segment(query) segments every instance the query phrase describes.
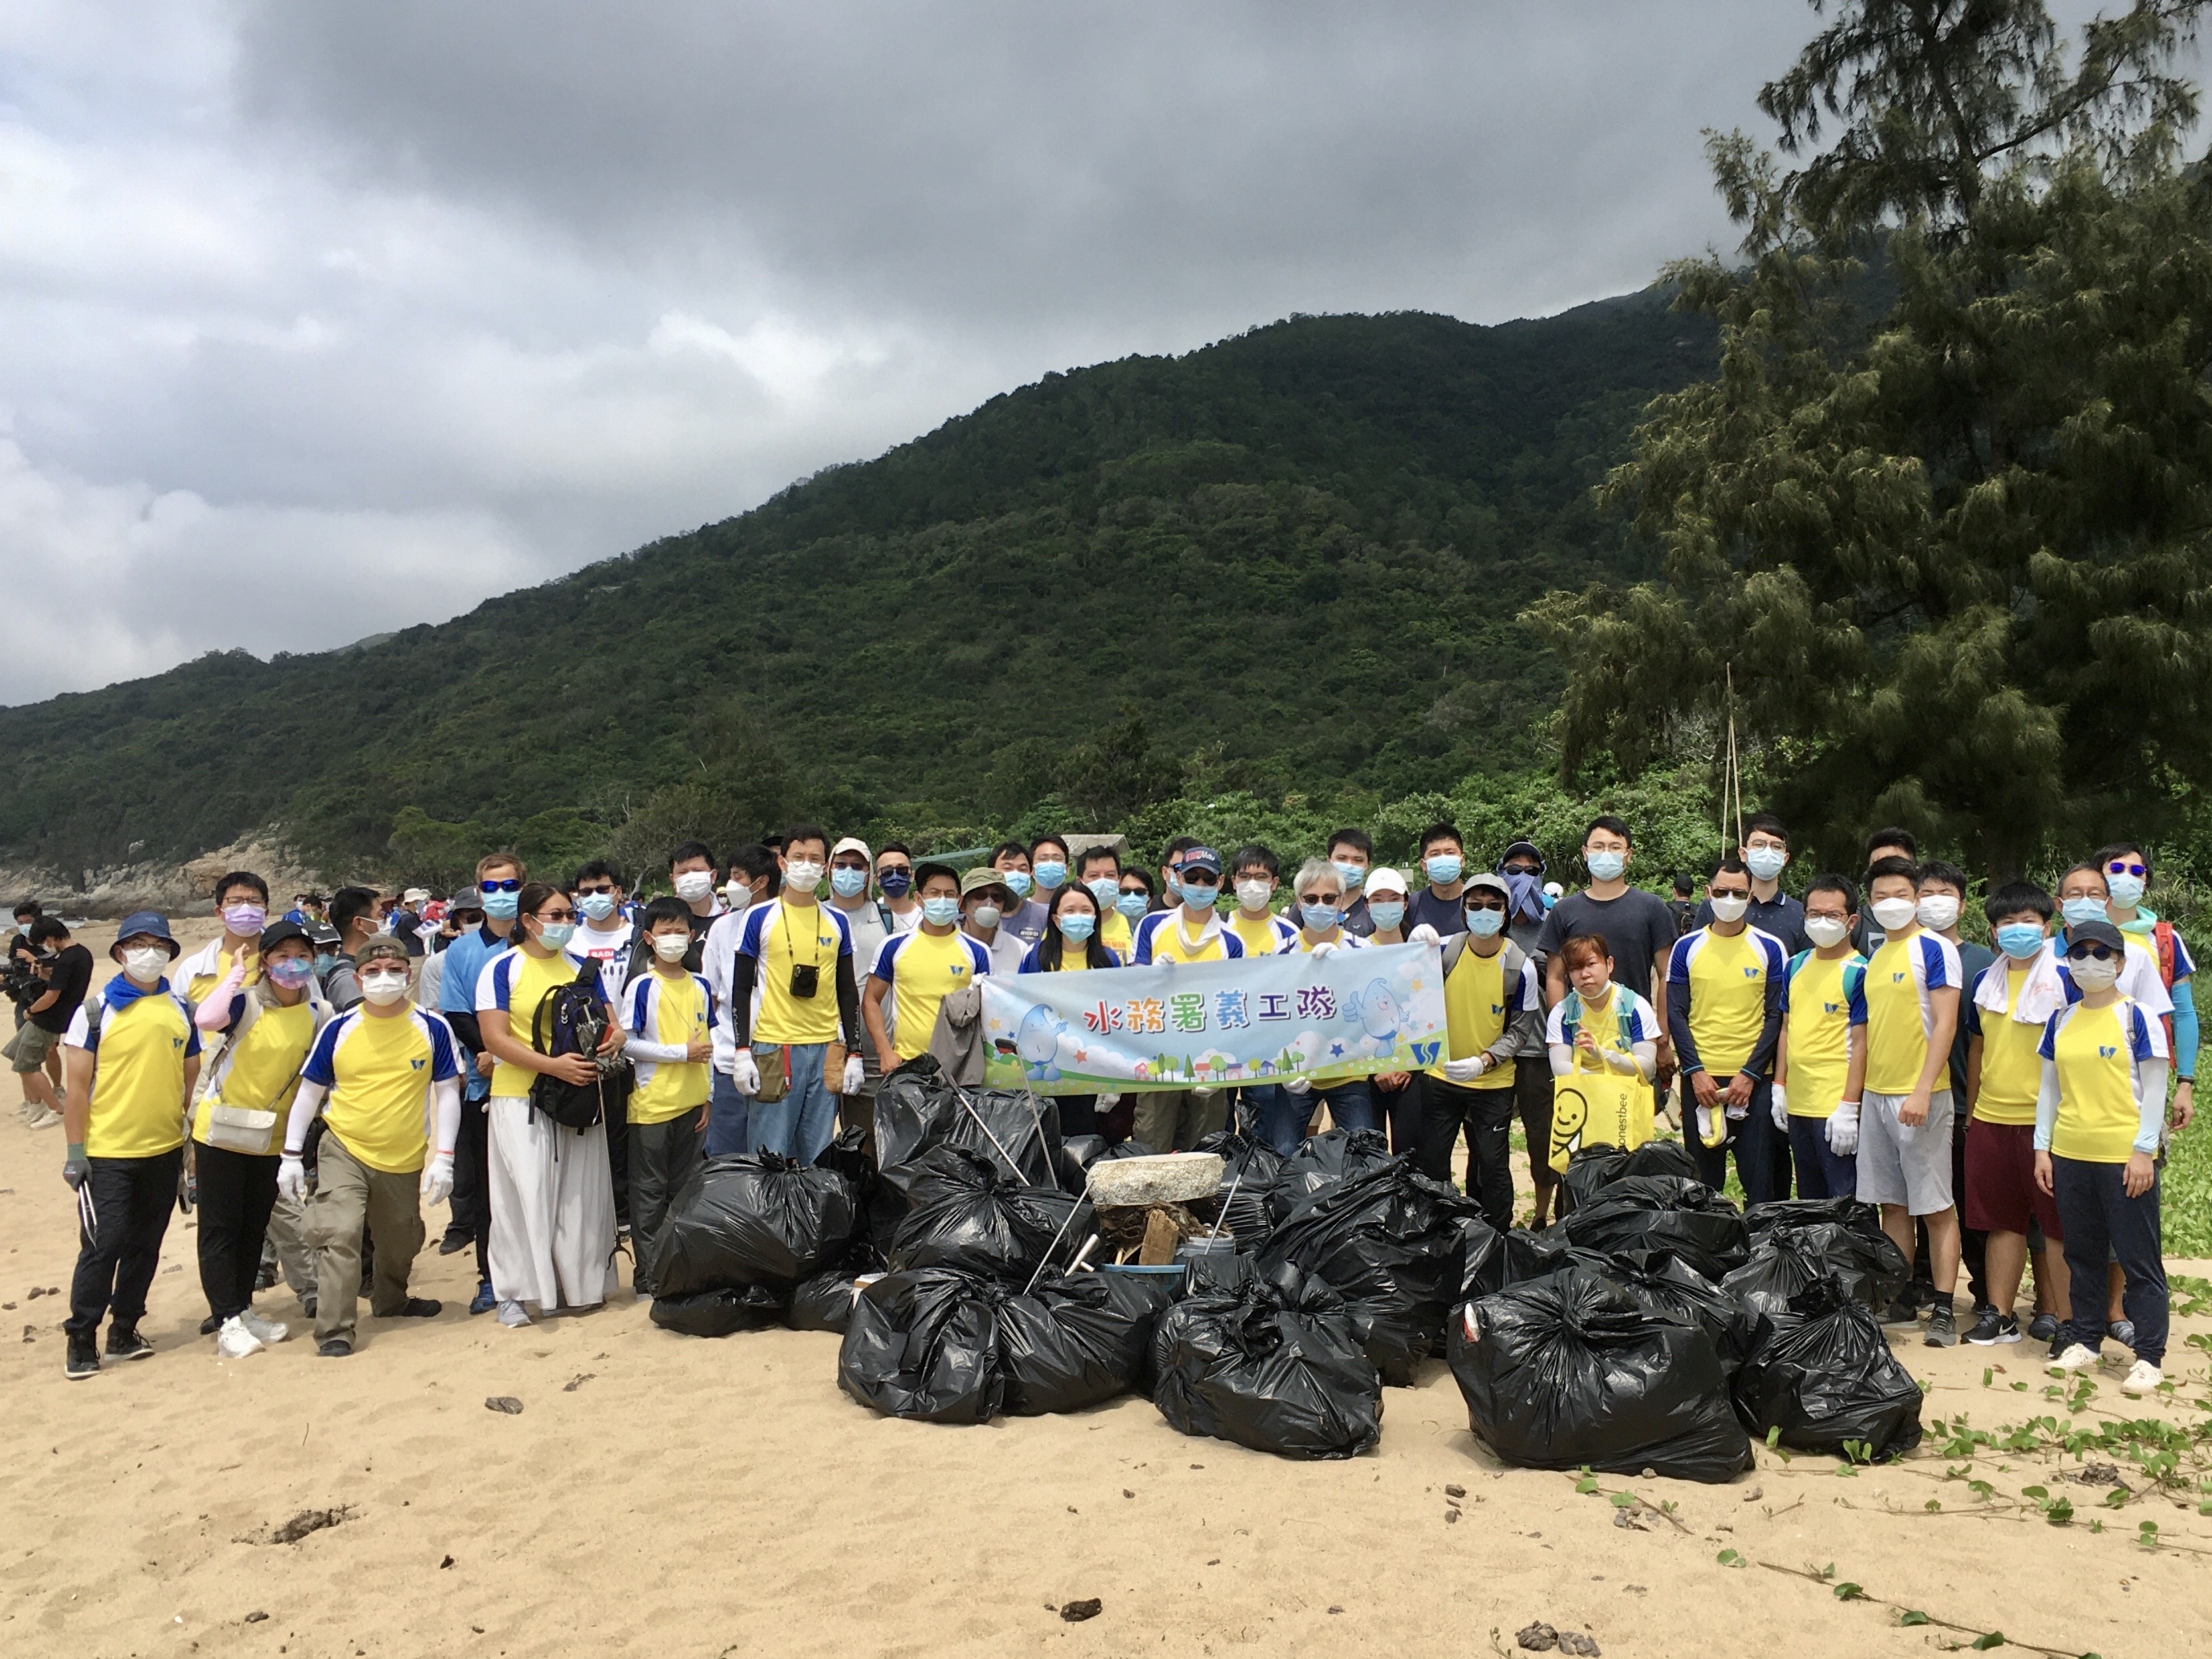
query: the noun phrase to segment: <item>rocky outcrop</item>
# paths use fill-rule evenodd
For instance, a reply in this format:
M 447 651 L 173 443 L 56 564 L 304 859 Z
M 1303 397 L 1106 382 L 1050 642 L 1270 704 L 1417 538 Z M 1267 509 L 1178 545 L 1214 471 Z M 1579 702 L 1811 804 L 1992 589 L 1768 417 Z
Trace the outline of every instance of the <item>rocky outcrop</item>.
M 133 909 L 152 908 L 176 916 L 211 913 L 215 882 L 229 871 L 245 868 L 262 875 L 270 885 L 274 910 L 288 907 L 293 893 L 312 888 L 329 891 L 332 879 L 306 868 L 262 836 L 252 836 L 182 863 L 155 862 L 69 872 L 33 866 L 0 865 L 0 899 L 10 903 L 26 896 L 39 898 L 49 909 L 82 917 L 118 917 Z

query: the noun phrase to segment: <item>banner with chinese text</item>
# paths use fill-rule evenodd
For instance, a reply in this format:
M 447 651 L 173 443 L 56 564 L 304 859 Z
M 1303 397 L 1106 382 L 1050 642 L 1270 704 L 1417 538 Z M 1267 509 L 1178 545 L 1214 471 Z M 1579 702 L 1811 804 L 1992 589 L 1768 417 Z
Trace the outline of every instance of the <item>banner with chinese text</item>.
M 1306 1076 L 1321 1084 L 1379 1073 L 1417 1070 L 1436 1063 L 1445 1035 L 1443 977 L 1437 946 L 1412 944 L 1195 963 L 982 977 L 988 1085 L 1054 1095 L 1262 1085 Z

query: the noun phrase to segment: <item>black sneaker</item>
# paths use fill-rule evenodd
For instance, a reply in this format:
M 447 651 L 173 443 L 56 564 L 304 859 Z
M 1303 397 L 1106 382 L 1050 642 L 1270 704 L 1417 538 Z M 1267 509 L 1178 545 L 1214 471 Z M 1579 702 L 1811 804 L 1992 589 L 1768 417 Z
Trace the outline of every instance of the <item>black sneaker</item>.
M 2015 1319 L 2010 1316 L 1999 1314 L 1994 1307 L 1981 1310 L 1975 1324 L 1966 1336 L 1968 1342 L 1979 1346 L 2018 1343 L 2022 1334 Z
M 1918 1324 L 1918 1309 L 1909 1293 L 1894 1299 L 1881 1316 L 1881 1324 L 1891 1328 L 1912 1328 Z
M 439 1300 L 410 1297 L 401 1310 L 392 1315 L 380 1316 L 400 1318 L 430 1318 L 437 1316 L 442 1310 L 442 1304 Z
M 441 1256 L 450 1255 L 471 1248 L 474 1242 L 473 1235 L 468 1232 L 449 1231 L 441 1237 L 437 1246 L 437 1253 Z
M 317 1297 L 313 1292 L 299 1297 L 305 1317 L 311 1322 L 315 1318 L 317 1311 Z
M 222 1322 L 215 1315 L 211 1314 L 201 1322 L 198 1333 L 203 1336 L 216 1334 Z
M 2033 1315 L 2027 1328 L 2027 1334 L 2033 1340 L 2048 1342 L 2052 1340 L 2058 1335 L 2058 1322 L 2054 1316 L 2046 1312 Z
M 150 1357 L 154 1352 L 153 1346 L 140 1335 L 135 1328 L 110 1325 L 106 1343 L 106 1356 L 111 1361 L 138 1360 Z
M 323 1341 L 318 1346 L 318 1357 L 332 1358 L 350 1357 L 354 1351 L 351 1342 L 346 1339 L 335 1337 Z
M 1938 1303 L 1931 1311 L 1923 1342 L 1926 1346 L 1946 1348 L 1956 1346 L 1959 1340 L 1954 1310 L 1947 1303 Z
M 98 1375 L 101 1368 L 96 1345 L 93 1339 L 72 1336 L 68 1339 L 64 1368 L 65 1377 L 70 1381 L 83 1380 Z

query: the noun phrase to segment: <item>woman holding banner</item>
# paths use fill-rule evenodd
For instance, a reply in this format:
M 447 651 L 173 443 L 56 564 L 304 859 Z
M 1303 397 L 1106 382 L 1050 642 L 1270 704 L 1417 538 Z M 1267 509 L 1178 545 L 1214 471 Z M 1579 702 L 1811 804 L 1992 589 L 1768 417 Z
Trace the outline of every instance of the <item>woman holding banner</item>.
M 1566 939 L 1559 949 L 1563 969 L 1572 988 L 1549 1012 L 1547 1042 L 1555 1086 L 1550 1163 L 1563 1172 L 1573 1150 L 1602 1144 L 1629 1149 L 1652 1138 L 1654 1109 L 1651 1083 L 1656 1071 L 1659 1021 L 1648 1000 L 1613 981 L 1613 957 L 1601 936 L 1583 933 Z
M 1099 938 L 1101 910 L 1094 894 L 1078 884 L 1068 884 L 1055 889 L 1050 900 L 1045 932 L 1030 949 L 1019 969 L 1023 975 L 1121 967 L 1121 957 Z M 1071 1136 L 1099 1133 L 1096 1110 L 1102 1097 L 1111 1107 L 1119 1097 L 1069 1094 L 1057 1098 L 1062 1134 Z

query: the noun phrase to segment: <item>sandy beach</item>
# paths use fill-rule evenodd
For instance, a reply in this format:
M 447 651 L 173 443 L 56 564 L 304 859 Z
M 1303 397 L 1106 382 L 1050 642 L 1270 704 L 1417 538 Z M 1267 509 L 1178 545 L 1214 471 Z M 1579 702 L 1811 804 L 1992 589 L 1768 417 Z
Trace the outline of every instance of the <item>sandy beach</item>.
M 2180 1655 L 2212 1650 L 2212 1519 L 2154 1492 L 2112 1511 L 2049 1455 L 1982 1457 L 1956 1480 L 1934 1437 L 1904 1463 L 1842 1474 L 1832 1459 L 1759 1453 L 1758 1471 L 1724 1488 L 1613 1477 L 1581 1495 L 1571 1475 L 1504 1468 L 1472 1439 L 1457 1388 L 1439 1362 L 1416 1389 L 1389 1390 L 1379 1449 L 1352 1462 L 1300 1464 L 1175 1433 L 1137 1396 L 1090 1413 L 957 1430 L 878 1419 L 837 1390 L 835 1336 L 776 1331 L 707 1342 L 656 1330 L 626 1289 L 605 1309 L 511 1332 L 465 1315 L 471 1259 L 422 1255 L 414 1285 L 447 1305 L 433 1322 L 369 1319 L 353 1358 L 319 1360 L 289 1291 L 264 1291 L 258 1306 L 301 1333 L 276 1350 L 226 1363 L 195 1330 L 203 1314 L 189 1217 L 173 1217 L 144 1329 L 157 1353 L 79 1385 L 64 1382 L 60 1329 L 76 1242 L 58 1130 L 33 1134 L 9 1115 L 0 1125 L 0 1302 L 13 1333 L 0 1364 L 9 1420 L 0 1483 L 0 1650 L 13 1655 L 632 1655 L 700 1659 L 726 1655 L 1507 1653 L 1532 1621 L 1588 1635 L 1606 1655 L 1920 1653 L 1988 1631 L 2065 1653 Z M 1929 1351 L 1914 1340 L 1899 1352 L 1932 1387 L 1927 1413 L 1994 1429 L 2065 1409 L 2045 1395 L 2039 1346 Z M 2168 1369 L 2176 1396 L 2137 1407 L 2105 1372 L 2081 1425 L 2153 1414 L 2191 1422 L 2206 1392 L 2201 1317 L 2178 1322 Z M 2072 1496 L 2077 1518 L 2061 1528 L 2008 1502 L 2030 1484 Z M 288 1544 L 270 1536 L 307 1510 L 343 1516 Z M 1905 1628 L 1887 1602 L 1953 1622 Z M 1070 1624 L 1058 1609 L 1094 1596 L 1101 1614 Z M 1617 1525 L 1613 1490 L 1674 1510 L 1634 1506 Z M 520 1416 L 487 1410 L 487 1396 L 520 1399 Z M 2145 1519 L 2168 1548 L 2136 1542 Z M 1838 1600 L 1846 1580 L 1874 1600 Z

